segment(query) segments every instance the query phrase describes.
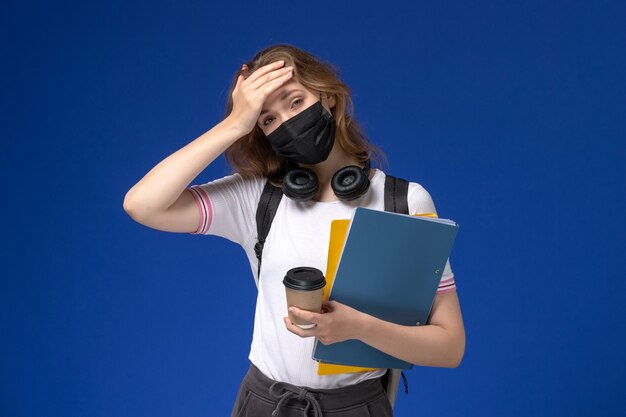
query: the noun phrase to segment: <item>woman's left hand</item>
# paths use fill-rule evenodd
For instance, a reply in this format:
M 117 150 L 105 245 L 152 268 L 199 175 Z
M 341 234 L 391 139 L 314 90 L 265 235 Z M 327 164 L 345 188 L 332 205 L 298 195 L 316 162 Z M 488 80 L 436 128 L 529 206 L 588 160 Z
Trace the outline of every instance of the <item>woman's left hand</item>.
M 288 316 L 283 318 L 288 330 L 293 333 L 301 337 L 317 337 L 320 342 L 326 345 L 350 339 L 358 339 L 361 329 L 366 314 L 339 302 L 332 300 L 328 301 L 323 301 L 322 306 L 323 313 L 316 313 L 300 309 L 292 306 L 292 314 L 317 325 L 310 329 L 303 329 L 292 323 Z

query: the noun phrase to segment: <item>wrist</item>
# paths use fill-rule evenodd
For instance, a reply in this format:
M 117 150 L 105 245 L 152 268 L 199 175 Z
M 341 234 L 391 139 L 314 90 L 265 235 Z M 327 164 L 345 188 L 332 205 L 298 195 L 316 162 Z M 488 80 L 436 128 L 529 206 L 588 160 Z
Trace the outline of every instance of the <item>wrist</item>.
M 231 116 L 227 116 L 221 123 L 223 127 L 234 135 L 238 138 L 240 138 L 250 132 L 246 131 L 242 127 L 240 122 Z
M 375 318 L 367 313 L 359 312 L 359 316 L 358 314 L 355 325 L 355 333 L 354 338 L 363 342 L 369 328 L 371 328 L 371 321 Z

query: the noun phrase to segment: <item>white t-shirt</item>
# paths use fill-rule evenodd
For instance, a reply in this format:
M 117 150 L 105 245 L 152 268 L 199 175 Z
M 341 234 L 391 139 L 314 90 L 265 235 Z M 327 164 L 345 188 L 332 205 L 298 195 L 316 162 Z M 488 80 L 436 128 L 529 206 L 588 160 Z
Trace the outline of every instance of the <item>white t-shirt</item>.
M 384 190 L 385 174 L 380 170 L 373 168 L 375 172 L 369 189 L 363 196 L 351 201 L 317 202 L 313 201 L 299 202 L 283 196 L 278 207 L 263 249 L 260 286 L 257 274 L 258 263 L 254 250 L 257 239 L 256 216 L 257 205 L 266 181 L 264 177 L 245 179 L 237 173 L 203 184 L 188 187 L 197 202 L 201 217 L 198 229 L 191 234 L 209 234 L 223 237 L 242 245 L 249 260 L 253 277 L 258 288 L 253 335 L 249 360 L 271 379 L 314 388 L 336 388 L 354 384 L 384 374 L 385 370 L 327 375 L 317 375 L 318 362 L 311 358 L 315 337 L 303 338 L 288 331 L 282 319 L 287 315 L 287 306 L 283 278 L 289 269 L 300 266 L 314 267 L 324 272 L 326 268 L 331 221 L 337 219 L 351 219 L 355 206 L 384 210 Z M 408 203 L 410 214 L 425 213 L 437 213 L 429 192 L 418 183 L 409 182 Z M 436 294 L 457 290 L 448 259 Z

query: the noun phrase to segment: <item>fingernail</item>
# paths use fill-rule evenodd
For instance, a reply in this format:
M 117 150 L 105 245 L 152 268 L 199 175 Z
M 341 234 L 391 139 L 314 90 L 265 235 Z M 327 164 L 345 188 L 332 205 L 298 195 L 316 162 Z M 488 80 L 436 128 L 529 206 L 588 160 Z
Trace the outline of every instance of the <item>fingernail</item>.
M 296 311 L 295 310 L 293 307 L 289 307 L 289 311 L 292 312 Z

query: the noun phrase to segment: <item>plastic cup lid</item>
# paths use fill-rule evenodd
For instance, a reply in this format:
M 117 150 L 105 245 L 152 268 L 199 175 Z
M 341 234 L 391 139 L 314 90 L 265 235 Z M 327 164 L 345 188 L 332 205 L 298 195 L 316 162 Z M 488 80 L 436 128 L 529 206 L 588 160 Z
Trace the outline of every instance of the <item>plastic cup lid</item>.
M 325 287 L 326 282 L 325 277 L 319 269 L 304 266 L 290 269 L 284 278 L 283 283 L 286 287 L 297 290 L 314 290 Z

